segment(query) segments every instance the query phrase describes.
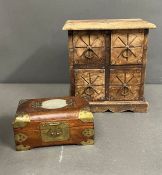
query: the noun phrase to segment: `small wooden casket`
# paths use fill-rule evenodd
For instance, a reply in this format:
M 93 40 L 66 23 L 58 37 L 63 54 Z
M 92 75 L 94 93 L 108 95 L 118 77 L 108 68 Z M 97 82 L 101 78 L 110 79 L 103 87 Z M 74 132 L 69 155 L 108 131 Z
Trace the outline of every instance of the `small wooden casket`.
M 89 110 L 88 102 L 84 99 L 79 97 L 66 97 L 62 98 L 54 98 L 50 99 L 48 98 L 38 99 L 20 100 L 19 104 L 13 124 L 14 135 L 16 146 L 16 150 L 19 151 L 28 150 L 32 148 L 37 147 L 55 145 L 74 144 L 78 144 L 85 145 L 94 143 L 94 129 L 93 114 Z
M 144 98 L 144 83 L 146 63 L 147 58 L 146 58 L 148 35 L 148 29 L 157 27 L 153 24 L 141 19 L 104 19 L 102 20 L 69 20 L 64 24 L 63 30 L 68 30 L 68 39 L 69 59 L 71 79 L 71 95 L 84 97 L 89 100 L 92 112 L 103 112 L 109 110 L 113 112 L 120 112 L 129 110 L 136 112 L 146 112 L 148 104 Z

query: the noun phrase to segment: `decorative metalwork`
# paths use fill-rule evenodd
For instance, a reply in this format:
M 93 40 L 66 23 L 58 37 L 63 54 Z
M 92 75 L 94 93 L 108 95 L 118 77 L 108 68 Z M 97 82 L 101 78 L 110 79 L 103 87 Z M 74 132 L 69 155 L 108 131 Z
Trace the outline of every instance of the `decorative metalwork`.
M 94 118 L 93 120 L 93 114 L 91 112 L 83 110 L 82 109 L 79 113 L 79 119 L 83 122 L 93 122 Z
M 105 95 L 105 85 L 104 87 L 105 79 L 104 81 L 105 74 L 103 69 L 97 69 L 89 70 L 91 69 L 84 70 L 80 69 L 75 72 L 76 76 L 75 83 L 77 87 L 75 93 L 76 96 L 80 96 L 86 98 L 88 100 L 92 100 L 103 99 Z
M 79 144 L 84 145 L 93 145 L 94 144 L 94 140 L 92 139 L 88 139 L 85 141 L 81 141 L 81 143 Z
M 28 145 L 17 145 L 16 148 L 17 151 L 26 151 L 31 149 L 32 148 Z
M 88 80 L 86 80 L 82 75 L 81 77 L 87 84 L 87 85 L 84 89 L 83 93 L 81 94 L 86 94 L 86 97 L 87 95 L 90 99 L 91 97 L 94 93 L 99 94 L 98 92 L 93 86 L 96 81 L 99 77 L 97 74 L 93 81 L 91 78 L 91 74 L 89 72 L 88 74 Z
M 89 60 L 95 57 L 93 56 L 95 56 L 100 59 L 99 57 L 93 49 L 94 48 L 96 47 L 93 47 L 93 42 L 91 45 L 90 42 L 90 34 L 89 37 L 89 43 L 88 44 L 86 43 L 84 41 L 81 37 L 79 37 L 81 41 L 82 41 L 85 43 L 86 47 L 81 47 L 86 49 L 84 51 L 81 56 L 80 54 L 80 58 L 81 57 L 84 55 L 87 60 L 87 61 L 91 61 Z M 94 43 L 96 41 L 95 39 Z M 77 46 L 76 48 L 78 48 Z
M 130 30 L 123 32 L 119 33 L 115 31 L 112 34 L 112 43 L 111 60 L 111 64 L 130 64 L 128 63 L 137 64 L 141 64 L 142 62 L 143 47 L 144 37 L 143 31 L 140 32 L 136 31 L 131 31 Z
M 92 128 L 87 128 L 82 131 L 82 135 L 86 137 L 92 137 L 94 134 L 94 129 Z
M 120 89 L 118 90 L 117 95 L 119 93 L 123 96 L 125 96 L 129 94 L 129 93 L 134 94 L 129 87 L 129 83 L 133 80 L 132 79 L 136 78 L 132 72 L 132 77 L 127 80 L 126 81 L 126 77 L 127 73 L 126 72 L 122 73 L 124 74 L 124 80 L 121 80 L 118 76 L 117 74 L 116 77 L 120 82 L 122 84 Z
M 83 33 L 77 34 L 75 39 L 76 39 L 74 44 L 76 56 L 78 61 L 80 62 L 82 61 L 78 59 L 85 59 L 87 63 L 93 63 L 93 62 L 95 58 L 95 61 L 99 60 L 101 61 L 103 59 L 101 55 L 102 55 L 103 50 L 102 49 L 104 46 L 104 39 L 101 33 L 95 34 L 95 36 L 93 32 L 86 32 L 88 33 Z
M 28 137 L 28 136 L 22 133 L 19 133 L 15 135 L 15 141 L 20 142 L 20 143 L 25 141 Z
M 117 38 L 118 39 L 122 42 L 124 46 L 122 47 L 113 47 L 116 48 L 123 48 L 123 49 L 120 54 L 119 54 L 117 58 L 119 58 L 122 54 L 122 57 L 126 59 L 128 62 L 128 60 L 131 55 L 135 55 L 133 56 L 136 57 L 136 53 L 133 52 L 132 48 L 137 47 L 142 47 L 140 46 L 134 46 L 132 45 L 136 38 L 137 38 L 136 34 L 133 38 L 132 40 L 131 38 L 131 42 L 129 38 L 129 33 L 127 33 L 127 38 L 126 42 L 123 41 L 119 35 Z
M 42 141 L 45 142 L 60 141 L 64 141 L 69 139 L 70 136 L 69 129 L 70 131 L 69 126 L 67 123 L 61 122 L 48 122 L 46 123 L 42 123 L 40 126 Z
M 41 108 L 42 106 L 42 102 L 32 102 L 32 104 L 31 104 L 33 108 Z
M 123 70 L 112 70 L 110 74 L 110 100 L 120 100 L 125 99 L 130 100 L 132 99 L 137 100 L 139 96 L 139 92 L 141 77 L 141 73 L 138 69 L 134 70 L 128 71 L 121 69 Z
M 21 128 L 26 126 L 30 121 L 30 116 L 28 114 L 24 113 L 17 113 L 15 117 L 15 121 L 13 123 L 13 127 L 16 128 Z

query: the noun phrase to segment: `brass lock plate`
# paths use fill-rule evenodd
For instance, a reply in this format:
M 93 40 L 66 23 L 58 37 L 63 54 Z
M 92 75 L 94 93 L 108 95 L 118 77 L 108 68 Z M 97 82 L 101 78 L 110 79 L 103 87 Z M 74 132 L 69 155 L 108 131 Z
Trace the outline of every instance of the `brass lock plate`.
M 64 141 L 68 140 L 70 136 L 69 131 L 69 125 L 67 123 L 61 122 L 47 122 L 45 123 L 41 123 L 40 127 L 41 133 L 41 137 L 43 142 L 47 142 L 60 141 Z

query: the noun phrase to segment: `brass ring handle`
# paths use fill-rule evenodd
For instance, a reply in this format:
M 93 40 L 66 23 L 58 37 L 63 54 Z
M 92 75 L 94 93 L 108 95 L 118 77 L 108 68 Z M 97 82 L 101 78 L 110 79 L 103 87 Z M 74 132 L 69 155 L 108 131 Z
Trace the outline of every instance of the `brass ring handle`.
M 93 88 L 90 86 L 89 86 L 85 88 L 84 93 L 87 95 L 91 96 L 94 92 Z
M 92 59 L 94 57 L 92 49 L 87 49 L 89 50 L 86 50 L 85 54 L 84 54 L 87 59 Z
M 129 88 L 127 86 L 123 86 L 122 88 L 121 95 L 125 96 L 129 94 Z
M 129 46 L 127 46 L 125 50 L 122 52 L 122 56 L 125 58 L 129 58 L 127 57 L 131 56 L 131 54 Z

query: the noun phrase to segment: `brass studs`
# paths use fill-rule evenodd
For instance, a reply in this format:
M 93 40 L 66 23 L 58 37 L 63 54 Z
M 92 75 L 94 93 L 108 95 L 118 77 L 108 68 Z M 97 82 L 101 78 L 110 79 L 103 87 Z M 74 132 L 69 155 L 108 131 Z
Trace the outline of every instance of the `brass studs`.
M 86 137 L 92 137 L 94 134 L 94 129 L 92 128 L 87 128 L 82 131 L 82 135 Z

